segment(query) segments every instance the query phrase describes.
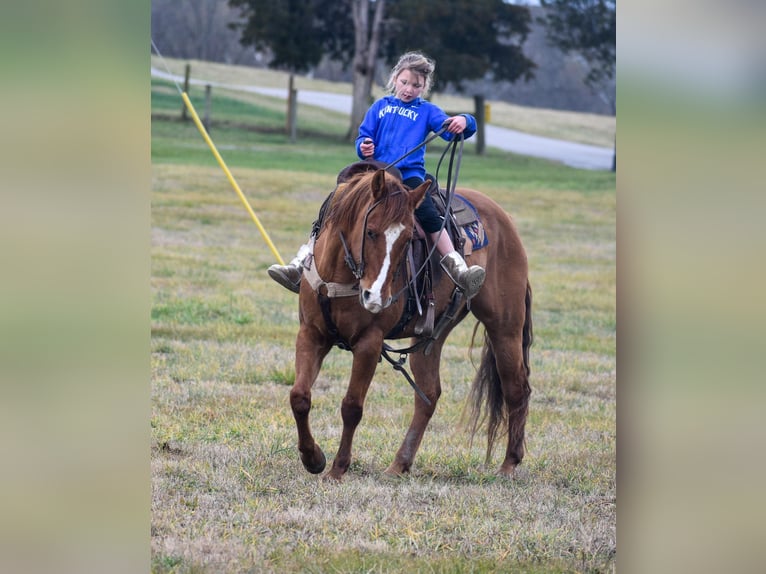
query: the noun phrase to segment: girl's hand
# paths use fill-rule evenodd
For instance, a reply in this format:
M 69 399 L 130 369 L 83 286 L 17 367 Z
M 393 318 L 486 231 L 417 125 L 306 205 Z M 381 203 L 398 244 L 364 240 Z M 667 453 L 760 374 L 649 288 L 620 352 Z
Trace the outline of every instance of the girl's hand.
M 446 131 L 453 134 L 460 134 L 465 130 L 467 123 L 465 116 L 461 115 L 457 115 L 451 117 L 446 120 L 449 123 Z
M 366 138 L 360 146 L 360 150 L 363 156 L 366 158 L 372 157 L 374 155 L 375 147 L 374 143 L 371 138 Z

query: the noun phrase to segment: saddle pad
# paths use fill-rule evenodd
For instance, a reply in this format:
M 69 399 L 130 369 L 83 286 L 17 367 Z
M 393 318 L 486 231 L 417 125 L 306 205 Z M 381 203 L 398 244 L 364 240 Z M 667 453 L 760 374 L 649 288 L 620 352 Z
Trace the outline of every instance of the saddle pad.
M 452 217 L 463 240 L 463 249 L 465 257 L 473 251 L 483 248 L 488 244 L 488 238 L 476 208 L 464 197 L 456 193 L 451 199 L 450 206 Z M 439 212 L 443 217 L 445 210 L 446 190 L 440 189 L 435 180 L 429 191 Z
M 480 249 L 488 245 L 488 238 L 476 208 L 464 197 L 456 194 L 452 198 L 451 206 L 456 222 L 462 234 L 466 241 L 464 247 L 465 256 L 469 254 L 473 251 Z M 455 209 L 458 207 L 459 211 Z

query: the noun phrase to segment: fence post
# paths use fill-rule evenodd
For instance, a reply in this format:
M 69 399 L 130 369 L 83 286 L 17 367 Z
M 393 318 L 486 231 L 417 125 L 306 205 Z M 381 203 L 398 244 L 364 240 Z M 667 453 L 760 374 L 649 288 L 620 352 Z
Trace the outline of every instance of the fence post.
M 205 110 L 203 122 L 206 131 L 210 132 L 211 98 L 211 92 L 212 88 L 210 84 L 206 84 L 205 89 Z
M 477 123 L 476 144 L 476 151 L 478 155 L 483 155 L 485 150 L 485 97 L 482 95 L 474 95 L 475 109 L 475 118 Z
M 188 94 L 189 92 L 190 68 L 190 64 L 188 62 L 185 66 L 184 93 Z M 182 121 L 186 121 L 189 119 L 187 115 L 187 109 L 185 105 L 183 105 L 181 111 L 181 117 Z
M 286 129 L 290 143 L 295 143 L 297 130 L 296 128 L 297 102 L 297 91 L 294 87 L 294 77 L 291 73 L 289 77 L 288 94 L 287 124 Z

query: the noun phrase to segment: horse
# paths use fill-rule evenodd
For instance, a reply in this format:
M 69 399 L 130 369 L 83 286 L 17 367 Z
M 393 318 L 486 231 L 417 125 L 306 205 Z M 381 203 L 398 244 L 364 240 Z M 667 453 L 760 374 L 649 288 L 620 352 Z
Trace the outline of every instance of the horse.
M 417 313 L 409 320 L 405 314 L 405 293 L 409 280 L 405 268 L 416 228 L 414 213 L 432 181 L 411 190 L 387 170 L 365 167 L 336 187 L 309 262 L 305 262 L 299 295 L 299 328 L 295 345 L 295 380 L 290 393 L 290 404 L 297 428 L 299 457 L 308 473 L 321 474 L 326 468 L 326 457 L 312 435 L 309 420 L 313 387 L 327 353 L 336 345 L 353 353 L 350 380 L 341 405 L 342 433 L 338 451 L 325 478 L 341 480 L 351 465 L 353 435 L 362 418 L 365 398 L 388 338 L 420 341 Z M 525 453 L 525 429 L 530 393 L 529 349 L 532 343 L 532 292 L 528 276 L 527 256 L 512 218 L 490 198 L 476 190 L 457 188 L 455 192 L 475 207 L 489 239 L 488 245 L 467 255 L 467 264 L 478 264 L 486 269 L 486 279 L 480 291 L 469 301 L 460 300 L 459 293 L 445 273 L 434 278 L 430 303 L 441 326 L 426 345 L 413 345 L 411 355 L 412 384 L 416 391 L 413 417 L 399 449 L 384 474 L 398 476 L 409 472 L 441 393 L 439 366 L 442 347 L 450 331 L 470 313 L 485 327 L 482 357 L 469 395 L 471 436 L 487 422 L 487 465 L 499 434 L 507 433 L 506 455 L 496 474 L 511 478 Z

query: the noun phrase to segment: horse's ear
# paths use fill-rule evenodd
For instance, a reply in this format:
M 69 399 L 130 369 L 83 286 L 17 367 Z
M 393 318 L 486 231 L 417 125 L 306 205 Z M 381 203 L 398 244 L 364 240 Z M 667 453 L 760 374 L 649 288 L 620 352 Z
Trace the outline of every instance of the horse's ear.
M 417 208 L 422 202 L 425 196 L 425 194 L 432 184 L 431 180 L 426 180 L 425 182 L 410 192 L 411 201 L 413 202 L 414 208 Z
M 384 169 L 378 169 L 374 174 L 371 183 L 371 189 L 374 199 L 378 200 L 385 196 L 387 192 L 386 181 L 386 173 Z

